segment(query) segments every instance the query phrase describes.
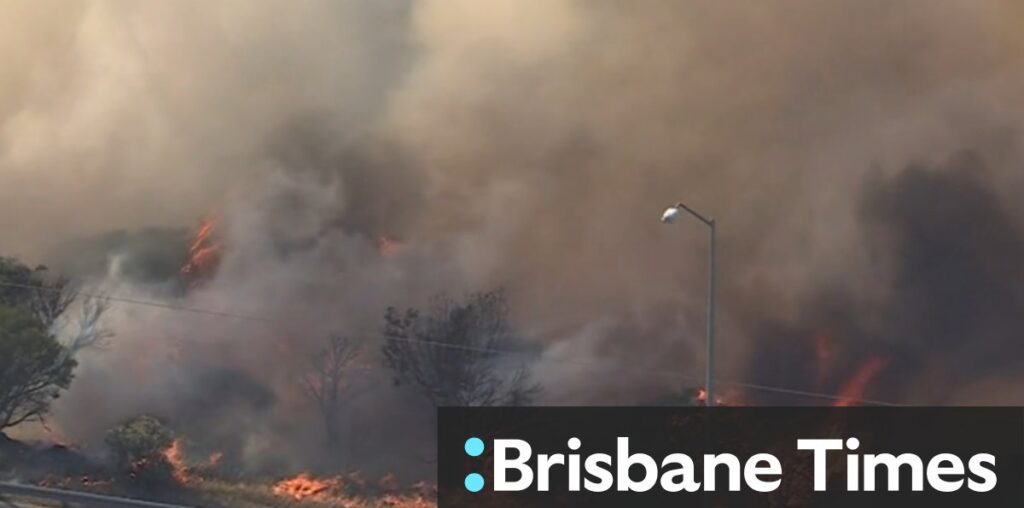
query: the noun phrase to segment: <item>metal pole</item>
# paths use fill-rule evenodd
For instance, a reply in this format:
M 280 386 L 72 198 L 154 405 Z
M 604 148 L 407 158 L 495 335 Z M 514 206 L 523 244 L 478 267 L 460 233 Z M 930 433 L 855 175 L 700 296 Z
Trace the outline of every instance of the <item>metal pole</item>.
M 705 384 L 705 406 L 711 406 L 715 404 L 713 383 L 714 379 L 714 344 L 715 322 L 715 291 L 716 251 L 716 231 L 714 218 L 706 217 L 682 202 L 678 202 L 674 207 L 678 210 L 682 210 L 687 212 L 709 227 L 709 244 L 707 314 L 706 361 Z M 670 222 L 665 218 L 671 216 L 665 215 L 662 221 Z
M 706 407 L 710 408 L 715 405 L 714 391 L 713 386 L 715 304 L 715 273 L 716 235 L 715 220 L 711 218 L 703 221 L 709 226 L 708 263 L 707 313 L 706 362 L 705 383 Z M 712 453 L 713 442 L 712 425 L 712 411 L 708 411 L 705 423 L 705 433 L 707 453 Z M 711 494 L 705 491 L 703 498 L 703 507 L 708 508 L 713 507 Z
M 709 250 L 708 283 L 707 324 L 706 378 L 705 382 L 706 396 L 706 404 L 709 408 L 715 404 L 713 385 L 715 317 L 715 305 L 716 237 L 715 220 L 712 218 L 707 221 L 709 228 Z

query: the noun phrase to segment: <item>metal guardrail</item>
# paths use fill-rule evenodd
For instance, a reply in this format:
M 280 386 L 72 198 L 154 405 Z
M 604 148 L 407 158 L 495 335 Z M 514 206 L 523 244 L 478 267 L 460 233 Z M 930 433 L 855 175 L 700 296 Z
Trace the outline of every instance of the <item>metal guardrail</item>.
M 193 508 L 187 506 L 170 504 L 80 492 L 4 482 L 0 482 L 0 499 L 5 495 L 72 503 L 93 507 L 134 508 Z

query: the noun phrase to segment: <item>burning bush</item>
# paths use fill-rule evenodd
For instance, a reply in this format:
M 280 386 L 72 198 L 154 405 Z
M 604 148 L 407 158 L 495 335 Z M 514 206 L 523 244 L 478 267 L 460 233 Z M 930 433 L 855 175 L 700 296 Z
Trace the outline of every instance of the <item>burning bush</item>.
M 123 471 L 132 479 L 146 483 L 167 483 L 175 477 L 175 469 L 167 456 L 166 450 L 171 449 L 175 442 L 174 433 L 155 417 L 144 415 L 127 421 L 108 431 L 105 441 L 115 458 L 119 470 Z

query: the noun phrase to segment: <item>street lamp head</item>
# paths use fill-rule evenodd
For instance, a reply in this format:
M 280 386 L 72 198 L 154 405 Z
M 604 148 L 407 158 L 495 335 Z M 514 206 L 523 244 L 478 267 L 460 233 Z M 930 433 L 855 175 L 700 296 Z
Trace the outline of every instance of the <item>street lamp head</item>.
M 662 223 L 670 224 L 675 222 L 678 218 L 681 212 L 680 208 L 677 204 L 676 206 L 672 206 L 666 209 L 663 214 L 661 219 Z

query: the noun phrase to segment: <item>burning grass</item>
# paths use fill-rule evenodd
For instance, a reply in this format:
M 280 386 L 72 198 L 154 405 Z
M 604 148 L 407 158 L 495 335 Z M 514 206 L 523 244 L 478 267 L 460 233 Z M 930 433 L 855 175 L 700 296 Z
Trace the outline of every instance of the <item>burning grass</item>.
M 372 479 L 359 472 L 320 476 L 305 472 L 291 477 L 237 479 L 236 473 L 229 473 L 231 458 L 218 451 L 196 450 L 185 438 L 178 437 L 144 458 L 145 464 L 129 463 L 125 469 L 101 462 L 95 462 L 76 450 L 62 446 L 27 444 L 12 440 L 0 441 L 0 480 L 21 482 L 47 487 L 213 508 L 428 508 L 436 506 L 436 487 L 422 483 L 402 486 L 392 474 Z
M 185 502 L 190 505 L 210 507 L 255 508 L 436 508 L 436 490 L 431 486 L 419 484 L 400 490 L 386 491 L 375 488 L 369 489 L 345 481 L 347 475 L 319 478 L 303 473 L 296 476 L 275 482 L 235 481 L 219 478 L 204 478 L 194 475 L 190 476 L 189 483 L 165 488 L 158 491 L 148 489 L 143 492 L 127 489 L 114 479 L 97 477 L 48 477 L 36 483 L 40 486 L 118 496 L 126 496 L 172 502 Z
M 282 497 L 290 497 L 296 500 L 323 497 L 327 495 L 329 491 L 337 490 L 341 483 L 340 478 L 334 478 L 318 479 L 310 477 L 307 473 L 301 473 L 293 478 L 283 480 L 275 484 L 272 488 L 272 492 L 276 495 Z
M 205 500 L 226 506 L 247 508 L 270 507 L 278 508 L 293 507 L 324 508 L 431 508 L 436 506 L 436 493 L 433 488 L 422 484 L 413 486 L 400 492 L 353 492 L 342 476 L 319 478 L 303 473 L 294 477 L 285 479 L 272 484 L 254 483 L 237 483 L 214 479 L 206 480 L 197 486 Z
M 232 506 L 275 507 L 302 506 L 332 508 L 374 508 L 378 507 L 421 508 L 436 506 L 436 490 L 432 487 L 422 483 L 401 489 L 393 475 L 386 475 L 376 481 L 370 481 L 360 472 L 318 477 L 304 471 L 292 477 L 266 482 L 233 482 L 218 478 L 214 472 L 223 457 L 222 452 L 215 452 L 199 464 L 185 456 L 182 439 L 176 439 L 161 454 L 171 467 L 171 473 L 174 480 L 180 487 L 191 490 L 202 499 L 214 505 Z
M 370 481 L 360 472 L 318 477 L 305 471 L 293 477 L 264 482 L 233 482 L 217 477 L 215 471 L 223 456 L 222 452 L 215 452 L 200 463 L 190 459 L 185 452 L 182 439 L 178 438 L 162 451 L 162 456 L 170 466 L 174 482 L 183 489 L 187 489 L 212 505 L 221 506 L 281 507 L 296 506 L 343 508 L 374 508 L 378 507 L 421 508 L 436 506 L 436 492 L 434 488 L 422 483 L 402 489 L 393 475 L 386 475 L 376 481 Z
M 171 445 L 162 451 L 162 455 L 171 468 L 171 473 L 175 481 L 185 486 L 195 480 L 190 474 L 182 456 L 182 440 L 179 438 L 173 441 Z

